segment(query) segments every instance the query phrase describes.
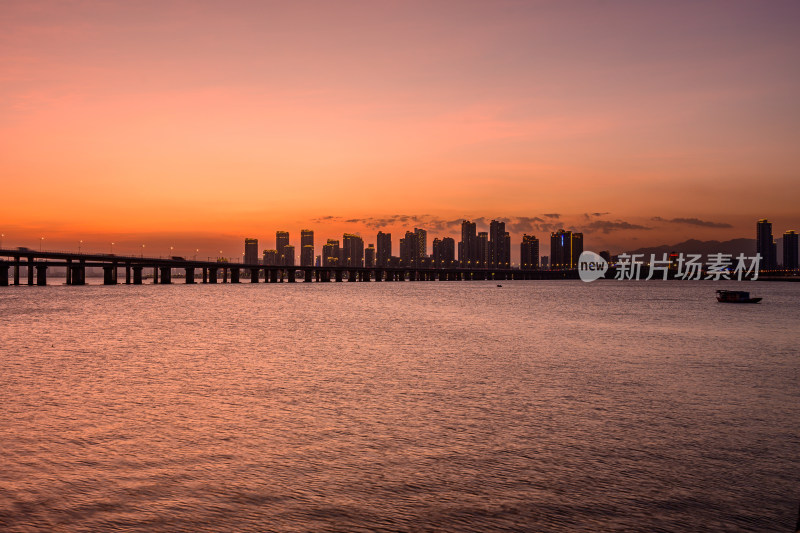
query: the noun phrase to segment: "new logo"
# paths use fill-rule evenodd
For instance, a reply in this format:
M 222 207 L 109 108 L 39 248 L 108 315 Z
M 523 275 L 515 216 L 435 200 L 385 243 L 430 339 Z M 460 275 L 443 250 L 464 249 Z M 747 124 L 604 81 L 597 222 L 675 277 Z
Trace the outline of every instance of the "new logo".
M 578 266 L 579 276 L 582 281 L 586 282 L 590 282 L 603 277 L 608 269 L 608 263 L 602 256 L 590 251 L 583 251 L 579 257 Z

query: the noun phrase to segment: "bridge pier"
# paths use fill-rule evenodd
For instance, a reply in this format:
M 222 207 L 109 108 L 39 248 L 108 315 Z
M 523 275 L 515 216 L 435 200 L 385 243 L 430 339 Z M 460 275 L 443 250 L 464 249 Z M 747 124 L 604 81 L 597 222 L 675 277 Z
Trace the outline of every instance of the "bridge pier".
M 0 286 L 9 286 L 9 265 L 5 262 L 0 262 Z
M 218 269 L 215 267 L 210 267 L 207 269 L 208 277 L 208 283 L 212 284 L 216 284 L 217 283 L 217 279 Z
M 259 283 L 259 279 L 260 269 L 258 268 L 250 268 L 250 275 L 251 283 Z
M 223 275 L 222 279 L 222 283 L 226 284 L 227 282 L 228 284 L 228 269 L 227 267 L 223 267 L 222 270 Z
M 16 257 L 14 261 L 14 268 L 13 272 L 14 276 L 14 285 L 16 286 L 20 285 L 20 261 L 18 257 Z
M 154 266 L 153 269 L 153 284 L 158 284 L 159 282 L 159 268 L 156 266 Z
M 292 283 L 296 282 L 296 269 L 287 269 L 287 282 Z
M 321 282 L 330 282 L 331 280 L 331 271 L 326 269 L 321 271 Z
M 307 268 L 304 272 L 304 282 L 308 283 L 312 282 L 313 275 L 311 270 Z
M 46 286 L 46 279 L 47 265 L 37 265 L 36 270 L 37 286 Z
M 343 271 L 339 269 L 338 268 L 335 272 L 335 278 L 336 282 L 342 282 L 343 280 Z
M 73 285 L 85 285 L 85 264 L 83 260 L 77 265 L 72 265 L 68 267 L 70 271 L 68 284 Z
M 383 272 L 379 269 L 377 269 L 373 271 L 374 279 L 374 281 L 378 282 L 382 281 L 382 276 Z
M 116 266 L 111 265 L 103 266 L 104 276 L 104 285 L 117 285 L 117 277 Z
M 348 282 L 356 282 L 357 280 L 357 272 L 354 270 L 349 270 L 348 273 Z
M 34 260 L 32 256 L 28 258 L 27 274 L 28 282 L 28 286 L 33 286 L 34 284 Z
M 270 283 L 277 283 L 278 281 L 278 273 L 276 269 L 270 269 L 269 272 Z
M 160 268 L 161 280 L 161 284 L 171 284 L 171 267 L 162 267 Z
M 142 285 L 143 279 L 142 274 L 143 270 L 143 266 L 134 266 L 133 268 L 132 266 L 133 272 L 133 284 L 136 285 Z
M 233 267 L 230 269 L 231 273 L 231 283 L 240 283 L 240 269 L 237 267 Z
M 130 283 L 131 285 L 131 265 L 127 263 L 125 267 L 126 271 L 126 279 L 125 283 L 129 285 Z
M 185 283 L 188 284 L 195 284 L 195 268 L 191 267 L 186 267 L 185 270 Z

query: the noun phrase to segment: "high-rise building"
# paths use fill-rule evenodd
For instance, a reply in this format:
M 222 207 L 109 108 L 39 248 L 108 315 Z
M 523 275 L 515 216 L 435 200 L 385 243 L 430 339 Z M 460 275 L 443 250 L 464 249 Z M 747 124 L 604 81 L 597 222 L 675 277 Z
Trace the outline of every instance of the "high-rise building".
M 503 248 L 503 252 L 501 256 L 502 263 L 501 268 L 511 268 L 510 252 L 511 248 L 511 238 L 509 232 L 505 232 L 503 238 L 504 245 Z
M 766 219 L 762 219 L 757 222 L 756 251 L 761 257 L 760 269 L 767 270 L 771 270 L 776 268 L 777 258 L 776 245 L 773 238 L 772 229 L 772 224 Z
M 281 266 L 286 264 L 284 260 L 284 248 L 289 245 L 289 233 L 286 231 L 280 231 L 280 230 L 276 232 L 276 250 L 278 254 L 278 259 L 280 267 Z
M 491 268 L 507 268 L 506 254 L 505 227 L 505 223 L 495 220 L 490 221 L 489 242 L 489 259 L 488 263 Z
M 444 266 L 441 263 L 441 239 L 435 237 L 432 243 L 432 252 L 431 256 L 432 262 L 432 266 L 435 268 L 440 268 Z
M 583 233 L 578 232 L 572 234 L 572 245 L 571 254 L 570 269 L 577 269 L 580 256 L 584 252 L 583 237 Z
M 338 266 L 340 258 L 340 241 L 333 239 L 328 239 L 322 250 L 322 266 L 326 267 L 329 266 Z
M 418 250 L 417 257 L 420 259 L 427 257 L 427 231 L 423 229 L 414 228 L 414 232 L 417 236 L 417 240 Z
M 449 237 L 446 237 L 442 239 L 435 238 L 432 244 L 432 266 L 435 268 L 450 268 L 455 266 L 455 240 Z
M 441 240 L 440 247 L 440 257 L 445 267 L 450 268 L 456 266 L 455 241 L 452 237 L 446 237 Z
M 400 257 L 403 266 L 418 266 L 420 261 L 419 252 L 418 234 L 413 232 L 407 231 L 404 238 L 400 238 Z
M 314 258 L 314 234 L 313 230 L 305 229 L 301 229 L 301 240 L 300 244 L 301 248 L 300 265 L 303 266 L 313 266 Z M 310 247 L 310 254 L 307 250 L 307 247 Z
M 283 253 L 282 266 L 295 266 L 295 247 L 291 244 L 283 246 Z
M 578 259 L 583 250 L 583 233 L 574 233 L 562 229 L 556 232 L 551 233 L 550 242 L 550 269 L 555 270 L 572 269 L 577 268 Z
M 300 256 L 300 266 L 314 266 L 314 245 L 306 245 L 302 246 Z
M 476 240 L 476 262 L 471 266 L 479 268 L 487 268 L 490 264 L 491 250 L 488 232 L 478 232 Z
M 539 242 L 538 238 L 532 235 L 524 234 L 522 240 L 520 251 L 520 268 L 524 270 L 539 270 Z
M 258 240 L 251 238 L 245 238 L 245 245 L 244 256 L 243 260 L 245 264 L 258 264 Z
M 378 232 L 377 236 L 376 259 L 376 266 L 381 267 L 385 267 L 389 264 L 389 259 L 392 255 L 392 249 L 391 234 L 389 233 Z
M 467 267 L 474 266 L 474 263 L 477 259 L 477 246 L 476 223 L 464 220 L 461 227 L 461 240 L 458 245 L 459 259 L 461 267 Z
M 277 250 L 263 250 L 263 264 L 266 266 L 278 266 L 278 260 L 279 256 L 278 255 Z
M 798 270 L 798 234 L 793 230 L 789 230 L 784 233 L 783 238 L 783 268 L 786 270 Z
M 367 268 L 372 268 L 375 266 L 376 250 L 374 244 L 369 244 L 367 248 L 364 251 L 364 266 Z
M 341 260 L 340 264 L 349 267 L 359 267 L 363 266 L 364 250 L 364 246 L 362 238 L 358 235 L 345 233 L 342 241 Z

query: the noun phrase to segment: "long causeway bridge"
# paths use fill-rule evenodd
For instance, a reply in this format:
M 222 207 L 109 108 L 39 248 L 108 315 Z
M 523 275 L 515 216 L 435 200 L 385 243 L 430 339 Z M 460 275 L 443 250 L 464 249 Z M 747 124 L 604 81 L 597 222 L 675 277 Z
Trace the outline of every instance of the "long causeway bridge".
M 560 271 L 454 267 L 440 268 L 422 268 L 413 266 L 395 267 L 358 267 L 336 266 L 317 267 L 297 266 L 275 266 L 217 261 L 201 261 L 175 257 L 166 259 L 106 254 L 86 254 L 62 252 L 35 251 L 28 249 L 0 250 L 0 286 L 19 285 L 24 281 L 29 285 L 47 286 L 49 268 L 64 268 L 66 285 L 85 285 L 87 268 L 102 268 L 104 285 L 115 285 L 122 282 L 119 276 L 124 271 L 124 284 L 141 285 L 145 279 L 151 278 L 153 284 L 172 284 L 174 271 L 187 283 L 239 283 L 244 279 L 251 283 L 266 282 L 271 283 L 296 282 L 298 278 L 306 282 L 424 281 L 511 280 L 578 279 L 577 271 Z M 23 269 L 27 279 L 21 280 Z

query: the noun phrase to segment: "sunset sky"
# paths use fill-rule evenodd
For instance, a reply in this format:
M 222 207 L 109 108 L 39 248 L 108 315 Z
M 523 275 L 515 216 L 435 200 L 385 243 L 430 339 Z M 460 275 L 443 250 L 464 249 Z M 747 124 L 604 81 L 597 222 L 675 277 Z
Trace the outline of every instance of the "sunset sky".
M 523 231 L 544 239 L 557 226 L 584 231 L 586 249 L 622 249 L 700 239 L 754 238 L 756 218 L 769 217 L 777 235 L 800 225 L 800 2 L 499 1 L 151 2 L 46 2 L 0 1 L 0 229 L 3 247 L 27 246 L 75 250 L 82 239 L 86 250 L 139 253 L 143 243 L 153 255 L 182 254 L 240 256 L 244 237 L 258 237 L 264 249 L 274 247 L 276 229 L 288 230 L 297 246 L 301 227 L 315 229 L 318 249 L 326 238 L 357 231 L 371 244 L 378 229 L 394 233 L 395 247 L 404 229 L 428 228 L 430 237 L 458 235 L 460 219 L 507 219 L 515 254 Z

